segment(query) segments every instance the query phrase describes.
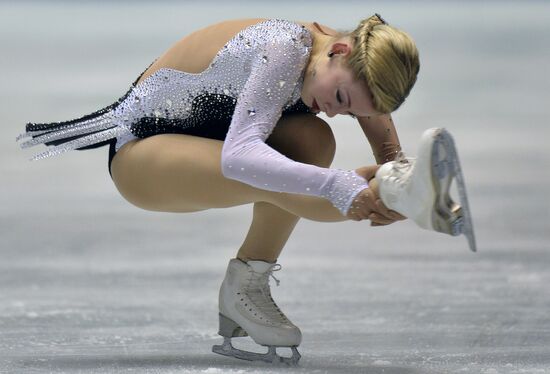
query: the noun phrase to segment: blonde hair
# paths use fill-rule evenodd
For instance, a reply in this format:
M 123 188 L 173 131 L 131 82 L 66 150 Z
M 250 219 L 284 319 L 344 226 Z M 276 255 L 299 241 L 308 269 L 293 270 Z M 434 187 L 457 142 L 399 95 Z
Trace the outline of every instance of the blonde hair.
M 365 81 L 373 96 L 373 103 L 376 110 L 383 113 L 390 113 L 399 108 L 409 94 L 416 81 L 420 65 L 418 51 L 414 42 L 408 34 L 389 25 L 377 13 L 375 15 L 361 21 L 354 31 L 340 34 L 343 36 L 351 37 L 354 43 L 351 53 L 346 63 L 357 79 Z

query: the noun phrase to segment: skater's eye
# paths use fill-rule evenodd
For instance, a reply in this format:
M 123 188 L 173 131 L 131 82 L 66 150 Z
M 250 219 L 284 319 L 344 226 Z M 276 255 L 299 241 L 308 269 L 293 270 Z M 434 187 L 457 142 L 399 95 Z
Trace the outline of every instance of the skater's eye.
M 342 102 L 339 90 L 337 90 L 336 96 L 338 103 L 340 103 L 341 105 Z
M 343 103 L 341 97 L 340 92 L 341 91 L 337 90 L 336 96 L 338 103 L 342 104 Z M 351 117 L 355 119 L 358 118 L 355 115 L 349 112 L 347 114 Z

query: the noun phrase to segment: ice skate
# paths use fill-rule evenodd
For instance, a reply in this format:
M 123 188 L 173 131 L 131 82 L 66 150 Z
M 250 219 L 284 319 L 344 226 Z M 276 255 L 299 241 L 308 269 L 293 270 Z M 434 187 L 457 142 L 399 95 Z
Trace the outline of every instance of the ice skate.
M 394 161 L 386 163 L 380 167 L 376 174 L 380 189 L 380 197 L 387 207 L 415 221 L 420 227 L 456 236 L 463 234 L 467 237 L 470 249 L 475 252 L 476 245 L 472 221 L 462 172 L 458 156 L 453 139 L 449 132 L 442 128 L 432 128 L 423 133 L 420 144 L 417 159 L 405 158 L 402 154 Z M 452 181 L 456 181 L 460 204 L 452 200 L 449 192 Z
M 275 303 L 271 296 L 269 284 L 269 276 L 273 277 L 272 272 L 280 269 L 280 265 L 259 261 L 250 261 L 246 263 L 238 259 L 232 259 L 229 264 L 226 275 L 221 287 L 219 297 L 219 334 L 224 337 L 223 345 L 214 345 L 211 350 L 216 353 L 250 361 L 262 361 L 270 363 L 283 363 L 291 365 L 296 365 L 301 357 L 296 347 L 301 343 L 301 331 L 284 314 Z M 232 337 L 242 337 L 248 335 L 258 344 L 268 347 L 268 352 L 264 354 L 241 350 L 232 346 L 231 341 Z M 276 351 L 276 347 L 289 347 L 292 351 L 292 357 L 280 357 Z

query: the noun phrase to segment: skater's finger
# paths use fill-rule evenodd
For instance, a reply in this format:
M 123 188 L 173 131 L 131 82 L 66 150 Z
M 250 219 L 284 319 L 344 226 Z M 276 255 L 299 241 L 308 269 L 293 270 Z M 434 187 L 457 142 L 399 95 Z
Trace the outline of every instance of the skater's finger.
M 368 181 L 369 181 L 373 178 L 374 178 L 377 171 L 380 167 L 380 165 L 373 165 L 371 166 L 365 167 L 364 174 L 364 178 Z
M 377 199 L 376 203 L 377 211 L 377 212 L 381 214 L 385 217 L 395 221 L 399 220 L 403 220 L 407 218 L 396 212 L 387 208 L 381 199 Z
M 366 217 L 361 217 L 358 213 L 360 212 L 358 208 L 353 205 L 352 205 L 348 211 L 347 215 L 346 216 L 348 219 L 356 221 L 360 221 L 364 219 L 366 219 Z
M 392 214 L 392 218 L 394 218 L 396 220 L 405 220 L 408 218 L 395 211 L 391 210 L 390 211 Z
M 356 221 L 361 221 L 365 219 L 362 215 L 356 213 L 355 215 L 354 213 L 353 219 Z
M 388 219 L 394 219 L 392 214 L 389 210 L 383 203 L 381 199 L 377 199 L 375 202 L 376 212 L 377 213 L 382 216 Z
M 368 218 L 373 222 L 380 224 L 386 225 L 391 223 L 394 222 L 394 221 L 383 216 L 375 212 L 372 212 L 369 216 Z
M 380 165 L 373 165 L 369 166 L 361 167 L 355 170 L 357 174 L 361 176 L 367 180 L 368 181 L 372 179 L 375 176 L 376 172 L 380 167 Z
M 359 206 L 355 209 L 356 213 L 355 214 L 357 218 L 358 216 L 358 220 L 363 220 L 368 219 L 368 217 L 371 212 L 371 210 L 363 208 L 365 207 L 361 205 L 357 205 Z
M 386 207 L 383 203 L 378 197 L 374 202 L 374 206 L 375 208 L 371 212 L 376 213 L 377 217 L 379 217 L 385 221 L 383 222 L 391 222 L 395 221 L 397 217 L 388 209 Z

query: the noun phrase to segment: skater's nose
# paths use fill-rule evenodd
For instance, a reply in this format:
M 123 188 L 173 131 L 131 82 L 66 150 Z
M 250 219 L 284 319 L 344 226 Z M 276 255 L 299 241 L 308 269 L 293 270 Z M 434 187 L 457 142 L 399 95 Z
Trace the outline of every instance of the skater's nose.
M 335 110 L 333 105 L 329 102 L 325 103 L 325 114 L 330 118 L 334 117 L 337 113 L 337 111 Z

